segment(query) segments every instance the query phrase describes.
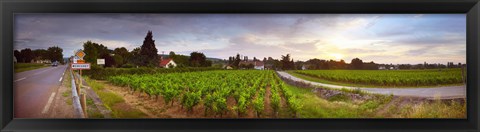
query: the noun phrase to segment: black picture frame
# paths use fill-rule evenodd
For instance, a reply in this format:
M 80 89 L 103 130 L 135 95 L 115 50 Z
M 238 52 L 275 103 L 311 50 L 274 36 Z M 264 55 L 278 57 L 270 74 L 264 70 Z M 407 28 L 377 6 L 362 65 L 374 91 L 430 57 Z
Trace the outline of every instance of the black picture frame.
M 0 45 L 0 59 L 1 65 L 0 72 L 1 76 L 0 81 L 1 88 L 0 93 L 0 127 L 2 131 L 81 131 L 106 130 L 115 131 L 119 130 L 128 131 L 222 131 L 339 131 L 400 131 L 404 130 L 413 131 L 479 131 L 479 97 L 480 93 L 478 85 L 479 68 L 478 61 L 479 57 L 480 5 L 478 0 L 154 0 L 65 0 L 2 0 L 0 4 L 1 24 Z M 390 13 L 394 14 L 403 13 L 464 13 L 467 17 L 467 82 L 467 119 L 13 119 L 13 28 L 13 17 L 15 13 L 355 13 Z

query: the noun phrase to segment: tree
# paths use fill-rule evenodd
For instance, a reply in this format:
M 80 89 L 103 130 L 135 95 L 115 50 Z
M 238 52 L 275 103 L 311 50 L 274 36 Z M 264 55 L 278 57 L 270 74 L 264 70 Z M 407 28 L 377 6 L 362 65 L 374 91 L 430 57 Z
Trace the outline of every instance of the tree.
M 173 59 L 173 60 L 177 65 L 177 67 L 185 67 L 190 65 L 189 62 L 190 57 L 183 55 L 176 54 L 175 52 L 171 51 L 170 52 L 168 57 L 172 59 Z
M 142 58 L 140 54 L 140 47 L 136 47 L 138 48 L 135 48 L 129 53 L 133 56 L 128 60 L 134 64 L 138 66 L 141 65 L 142 65 Z
M 249 69 L 254 69 L 255 65 L 251 63 L 249 63 L 246 68 Z
M 247 65 L 243 63 L 239 64 L 239 69 L 247 69 Z
M 107 47 L 101 44 L 95 43 L 91 41 L 88 41 L 83 44 L 83 53 L 84 51 L 86 55 L 84 58 L 85 61 L 94 65 L 97 65 L 97 59 L 106 59 L 102 57 L 106 55 L 105 54 L 109 55 L 109 51 Z
M 21 57 L 21 62 L 26 63 L 30 63 L 34 57 L 34 55 L 31 49 L 29 48 L 25 48 L 27 49 L 24 49 L 20 51 Z
M 277 70 L 277 69 L 282 68 L 283 68 L 283 63 L 280 61 L 276 59 L 271 60 L 273 61 L 273 68 Z
M 212 66 L 213 62 L 210 60 L 206 60 L 203 64 L 202 66 L 204 67 L 208 67 Z
M 283 54 L 281 58 L 282 58 L 281 62 L 282 64 L 282 69 L 285 70 L 290 70 L 294 69 L 294 64 L 293 59 L 290 59 L 290 55 L 288 53 L 285 57 Z
M 158 50 L 156 49 L 155 44 L 153 38 L 152 31 L 148 31 L 148 32 L 143 43 L 143 44 L 140 49 L 141 63 L 142 66 L 147 66 L 154 67 L 158 65 L 159 58 L 158 54 Z
M 190 66 L 195 67 L 207 67 L 211 66 L 212 62 L 206 60 L 206 56 L 202 53 L 198 52 L 192 52 L 190 55 L 190 60 L 189 58 Z
M 119 48 L 115 48 L 113 52 L 116 55 L 113 57 L 117 59 L 114 59 L 117 66 L 118 67 L 123 66 L 121 65 L 127 64 L 129 59 L 133 56 L 132 55 L 125 47 L 121 47 Z M 121 59 L 118 58 L 121 57 Z M 116 56 L 118 55 L 119 57 Z
M 21 57 L 22 59 L 20 51 L 16 50 L 14 50 L 14 55 L 18 62 L 20 62 Z
M 115 54 L 113 57 L 114 63 L 115 63 L 115 67 L 120 67 L 124 64 L 126 64 L 122 62 L 124 62 L 124 58 L 119 54 Z
M 176 55 L 175 52 L 171 51 L 169 53 L 169 58 L 175 58 Z
M 174 61 L 177 65 L 177 67 L 186 67 L 190 65 L 190 62 L 189 61 L 190 57 L 188 56 L 182 55 L 178 55 L 177 53 L 173 59 Z
M 351 64 L 353 69 L 362 69 L 363 61 L 362 60 L 358 58 L 354 58 L 353 60 L 352 58 Z
M 298 60 L 294 63 L 295 65 L 295 69 L 300 70 L 301 70 L 305 63 L 302 61 L 298 61 Z
M 237 54 L 234 60 L 233 66 L 237 68 L 238 68 L 241 60 L 240 58 L 240 54 L 237 53 Z
M 47 49 L 48 59 L 52 61 L 53 62 L 57 61 L 59 62 L 63 62 L 63 49 L 57 46 L 52 46 L 54 47 L 50 47 Z
M 316 70 L 320 69 L 321 65 L 321 60 L 316 58 L 312 59 L 310 59 L 307 61 L 306 62 L 309 66 L 306 68 Z
M 289 63 L 289 66 L 290 70 L 295 70 L 295 68 L 296 70 L 295 65 L 293 58 Z
M 234 57 L 229 57 L 228 62 L 228 64 L 233 64 L 234 60 Z
M 104 58 L 105 60 L 105 67 L 111 67 L 115 65 L 115 61 L 113 57 L 108 53 L 103 53 L 105 54 L 100 55 L 100 58 Z
M 49 55 L 47 50 L 43 49 L 35 49 L 37 50 L 33 50 L 33 53 L 35 57 L 34 56 L 34 60 L 44 60 L 46 59 L 51 60 L 48 58 L 48 54 Z

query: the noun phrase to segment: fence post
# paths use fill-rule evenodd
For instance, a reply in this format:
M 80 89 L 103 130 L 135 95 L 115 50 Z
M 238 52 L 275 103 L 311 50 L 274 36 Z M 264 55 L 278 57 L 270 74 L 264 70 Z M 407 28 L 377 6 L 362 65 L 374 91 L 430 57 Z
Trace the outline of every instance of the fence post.
M 462 78 L 462 82 L 463 80 L 464 85 L 466 85 L 466 79 L 464 71 L 465 67 L 463 66 L 461 66 Z
M 88 116 L 86 104 L 86 95 L 82 93 L 81 96 L 80 103 L 81 101 L 82 110 L 84 114 L 85 118 L 88 118 Z
M 82 83 L 82 78 L 81 80 L 82 75 L 82 71 L 80 68 L 79 73 L 79 78 L 78 76 L 79 84 L 80 89 L 81 88 L 83 84 Z

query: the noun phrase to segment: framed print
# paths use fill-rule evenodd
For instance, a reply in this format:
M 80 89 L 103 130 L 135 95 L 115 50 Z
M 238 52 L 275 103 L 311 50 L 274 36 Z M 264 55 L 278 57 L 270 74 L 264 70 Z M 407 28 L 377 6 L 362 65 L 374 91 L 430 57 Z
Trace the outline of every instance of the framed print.
M 2 1 L 2 32 L 1 37 L 2 83 L 2 129 L 6 131 L 50 130 L 166 130 L 236 130 L 240 131 L 289 130 L 296 131 L 321 130 L 326 131 L 349 130 L 357 131 L 372 130 L 387 131 L 403 129 L 418 130 L 474 131 L 478 129 L 478 19 L 479 8 L 476 0 L 456 1 L 447 0 L 435 1 L 347 1 L 208 1 L 99 1 L 93 2 L 71 1 Z

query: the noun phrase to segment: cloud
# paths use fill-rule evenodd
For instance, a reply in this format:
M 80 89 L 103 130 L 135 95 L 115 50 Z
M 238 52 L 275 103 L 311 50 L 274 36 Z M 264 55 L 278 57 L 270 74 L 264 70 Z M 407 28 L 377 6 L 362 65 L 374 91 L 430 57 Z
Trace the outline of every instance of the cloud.
M 382 49 L 364 49 L 356 48 L 352 48 L 350 49 L 346 49 L 345 48 L 346 52 L 353 54 L 362 53 L 374 53 L 385 52 L 388 50 Z
M 427 60 L 444 61 L 450 59 L 457 61 L 465 61 L 466 41 L 466 20 L 464 14 L 120 14 L 19 14 L 15 15 L 14 40 L 15 49 L 32 48 L 47 48 L 54 45 L 58 45 L 64 49 L 64 56 L 71 56 L 74 50 L 82 48 L 82 44 L 89 40 L 106 45 L 108 48 L 125 47 L 130 50 L 141 45 L 148 30 L 153 31 L 154 40 L 159 53 L 171 51 L 182 54 L 188 54 L 193 51 L 203 52 L 209 57 L 221 58 L 225 59 L 239 53 L 258 58 L 265 57 L 272 57 L 277 58 L 288 53 L 296 60 L 307 60 L 311 58 L 334 59 L 330 54 L 341 54 L 346 61 L 354 57 L 362 57 L 366 60 L 384 63 L 392 62 L 415 63 Z

